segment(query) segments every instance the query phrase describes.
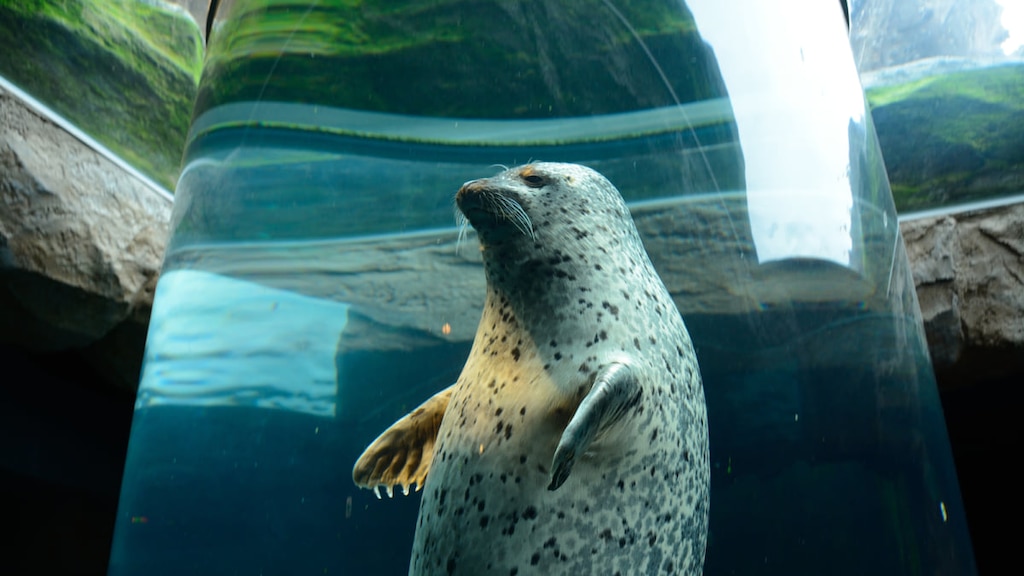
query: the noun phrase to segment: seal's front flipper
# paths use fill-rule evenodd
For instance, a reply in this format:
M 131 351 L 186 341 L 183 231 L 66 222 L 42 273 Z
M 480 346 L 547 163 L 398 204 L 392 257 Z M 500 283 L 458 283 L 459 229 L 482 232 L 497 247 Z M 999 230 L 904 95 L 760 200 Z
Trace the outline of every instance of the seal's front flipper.
M 386 430 L 372 442 L 358 459 L 353 470 L 353 480 L 357 486 L 370 489 L 380 498 L 379 488 L 383 487 L 390 498 L 395 486 L 401 485 L 405 494 L 409 494 L 409 487 L 415 483 L 417 492 L 422 488 L 431 464 L 438 431 L 454 387 L 454 385 L 436 394 Z
M 613 363 L 599 370 L 590 392 L 585 396 L 562 434 L 553 458 L 551 479 L 548 489 L 555 490 L 561 486 L 569 476 L 577 456 L 583 454 L 597 435 L 619 420 L 631 409 L 638 405 L 641 399 L 642 391 L 632 370 L 626 364 Z

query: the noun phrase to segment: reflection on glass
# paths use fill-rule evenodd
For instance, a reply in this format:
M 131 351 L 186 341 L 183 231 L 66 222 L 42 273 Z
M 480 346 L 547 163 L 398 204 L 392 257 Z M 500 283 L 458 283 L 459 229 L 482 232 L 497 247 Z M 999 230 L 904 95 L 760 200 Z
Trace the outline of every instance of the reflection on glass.
M 811 12 L 802 15 L 803 22 L 827 22 L 833 25 L 790 26 L 784 35 L 757 27 L 746 32 L 750 42 L 758 46 L 763 59 L 772 62 L 772 66 L 756 67 L 748 45 L 727 41 L 735 32 L 735 19 L 721 11 L 694 3 L 694 12 L 703 37 L 713 45 L 732 104 L 744 153 L 749 215 L 758 258 L 761 263 L 793 257 L 822 258 L 844 266 L 850 266 L 853 196 L 850 178 L 851 127 L 864 123 L 864 105 L 848 48 L 836 41 L 835 8 L 824 3 L 807 5 Z M 770 21 L 774 6 L 753 4 L 751 18 Z M 804 111 L 799 116 L 791 113 L 794 108 Z
M 857 84 L 838 4 L 808 0 L 766 7 L 756 0 L 521 2 L 365 3 L 238 0 L 220 7 L 176 198 L 172 237 L 156 301 L 124 482 L 111 574 L 252 572 L 405 574 L 417 519 L 418 495 L 381 501 L 353 486 L 349 473 L 357 455 L 380 431 L 459 376 L 484 303 L 484 279 L 474 235 L 459 241 L 451 199 L 461 183 L 531 159 L 585 163 L 606 175 L 625 195 L 648 251 L 693 336 L 707 395 L 713 469 L 706 574 L 973 574 L 973 560 L 913 288 L 875 135 Z

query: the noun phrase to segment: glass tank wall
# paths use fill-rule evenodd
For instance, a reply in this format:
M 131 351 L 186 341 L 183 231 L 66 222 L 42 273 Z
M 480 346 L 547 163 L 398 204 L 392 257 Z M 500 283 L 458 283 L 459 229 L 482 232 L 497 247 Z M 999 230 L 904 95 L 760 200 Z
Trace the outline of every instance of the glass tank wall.
M 871 109 L 899 213 L 1024 195 L 1024 5 L 1018 0 L 850 0 L 852 46 Z
M 838 3 L 806 0 L 770 4 L 754 0 L 642 0 L 382 2 L 239 0 L 221 3 L 212 32 L 174 210 L 173 233 L 155 300 L 111 560 L 110 574 L 406 574 L 422 492 L 381 500 L 352 483 L 353 463 L 369 442 L 404 414 L 456 380 L 465 361 L 484 305 L 485 281 L 475 233 L 460 240 L 452 200 L 461 183 L 533 160 L 584 163 L 608 177 L 626 198 L 644 244 L 692 335 L 706 394 L 712 471 L 705 574 L 973 575 L 973 561 L 954 470 L 895 209 Z M 588 486 L 596 507 L 612 486 Z

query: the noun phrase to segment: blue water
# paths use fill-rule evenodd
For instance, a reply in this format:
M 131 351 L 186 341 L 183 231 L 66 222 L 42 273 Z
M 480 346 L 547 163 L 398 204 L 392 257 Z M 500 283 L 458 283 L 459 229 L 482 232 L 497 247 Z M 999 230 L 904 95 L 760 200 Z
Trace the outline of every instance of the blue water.
M 463 180 L 495 173 L 490 150 L 461 163 L 435 149 L 402 157 L 408 146 L 367 156 L 348 138 L 250 128 L 197 142 L 177 193 L 175 234 L 157 292 L 133 428 L 110 574 L 405 574 L 420 495 L 380 500 L 351 483 L 351 465 L 369 441 L 406 411 L 455 380 L 468 353 L 483 299 L 483 273 L 472 233 L 459 245 L 450 199 Z M 974 571 L 958 489 L 906 263 L 885 208 L 861 204 L 847 264 L 798 255 L 759 264 L 751 191 L 715 194 L 693 189 L 683 174 L 651 169 L 669 154 L 653 144 L 632 171 L 598 157 L 587 163 L 611 173 L 630 202 L 652 259 L 675 298 L 694 339 L 707 396 L 713 469 L 706 574 L 968 574 Z M 775 191 L 776 201 L 807 206 L 805 191 Z M 588 161 L 584 148 L 548 160 Z

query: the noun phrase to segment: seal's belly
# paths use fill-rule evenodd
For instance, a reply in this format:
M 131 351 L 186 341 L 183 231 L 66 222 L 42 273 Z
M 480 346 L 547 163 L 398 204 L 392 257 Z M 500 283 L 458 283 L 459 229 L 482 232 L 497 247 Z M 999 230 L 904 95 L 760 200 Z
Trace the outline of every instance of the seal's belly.
M 596 574 L 631 573 L 664 572 L 666 562 L 678 561 L 684 554 L 684 501 L 680 486 L 664 482 L 664 475 L 632 472 L 613 469 L 607 472 L 605 481 L 595 481 L 578 471 L 556 492 L 546 491 L 546 476 L 525 470 L 520 474 L 510 471 L 496 473 L 487 467 L 461 468 L 455 463 L 426 485 L 414 547 L 410 575 L 442 574 Z M 682 471 L 665 469 L 670 477 Z
M 410 575 L 457 574 L 614 574 L 647 573 L 647 568 L 663 574 L 668 563 L 679 563 L 690 543 L 685 539 L 694 502 L 687 502 L 687 476 L 694 473 L 684 460 L 684 447 L 656 439 L 640 448 L 630 448 L 636 430 L 620 438 L 605 438 L 579 459 L 566 483 L 554 491 L 547 490 L 552 455 L 558 439 L 557 425 L 542 418 L 528 418 L 529 414 L 488 413 L 486 428 L 477 413 L 476 431 L 488 428 L 502 440 L 490 441 L 459 427 L 462 418 L 455 399 L 441 427 L 434 463 L 424 490 L 410 568 Z M 508 440 L 503 435 L 510 423 L 513 431 Z M 663 431 L 662 438 L 678 438 Z

